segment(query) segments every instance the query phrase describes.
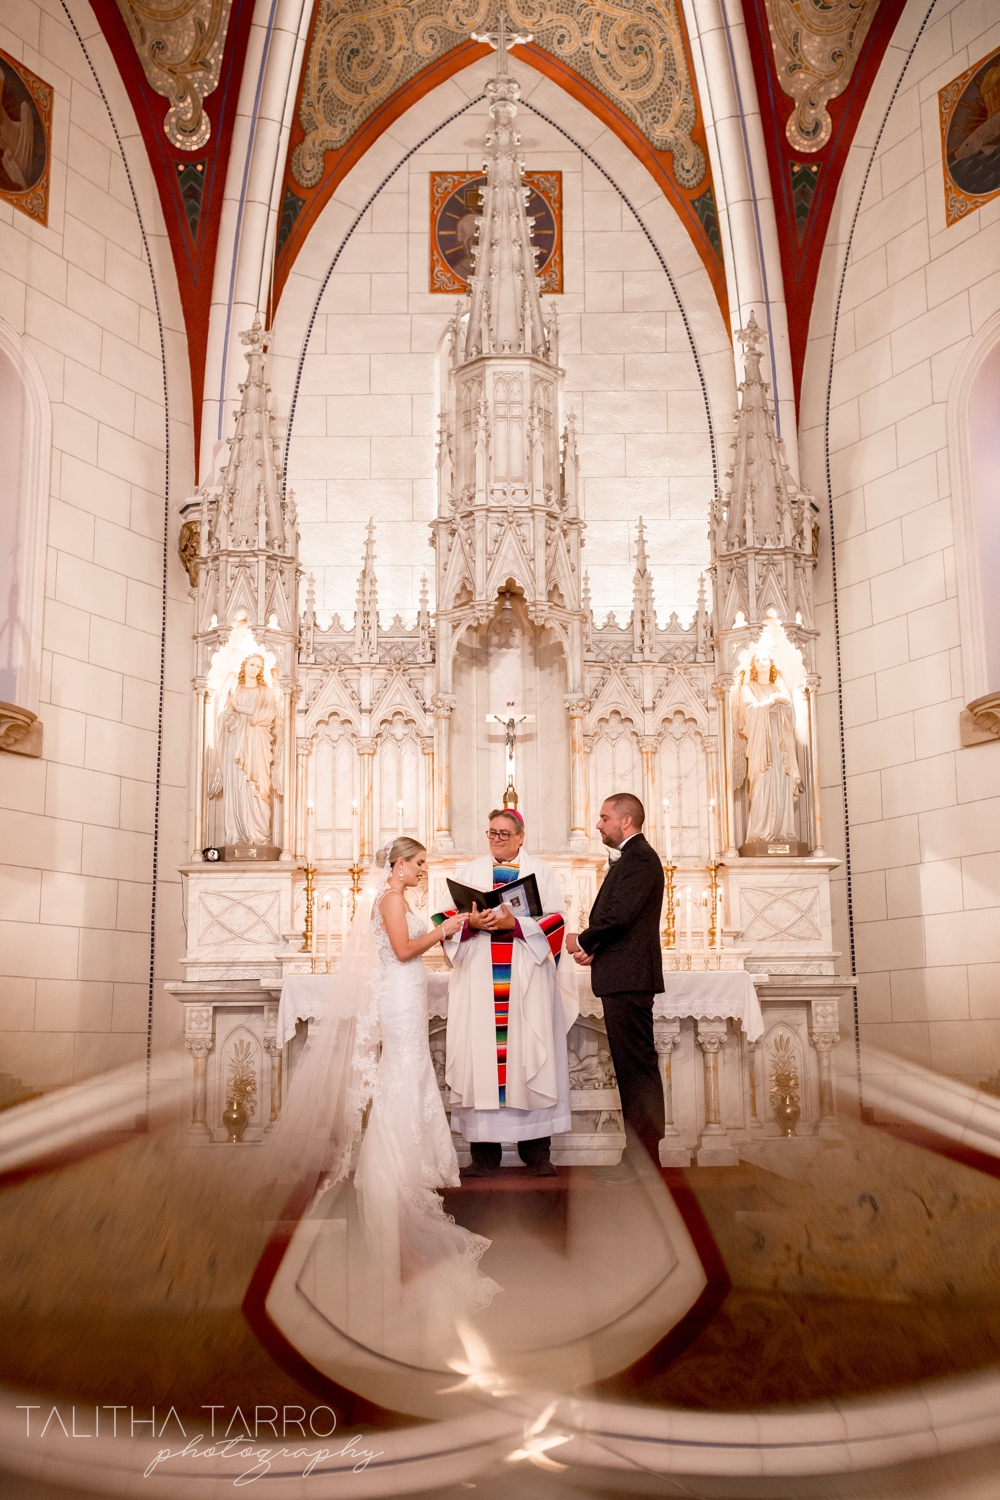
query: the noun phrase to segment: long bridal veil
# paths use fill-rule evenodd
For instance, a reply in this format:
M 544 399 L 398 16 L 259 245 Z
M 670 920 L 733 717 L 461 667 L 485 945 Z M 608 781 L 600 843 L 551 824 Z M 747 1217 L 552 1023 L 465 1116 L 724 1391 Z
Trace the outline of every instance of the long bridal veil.
M 378 1062 L 379 1043 L 376 988 L 376 960 L 371 919 L 375 903 L 385 889 L 389 871 L 373 872 L 363 891 L 336 971 L 332 976 L 325 1014 L 311 1023 L 309 1036 L 299 1059 L 279 1117 L 266 1148 L 279 1181 L 314 1185 L 322 1177 L 324 1190 L 347 1176 L 362 1129 L 364 1113 L 372 1094 Z
M 310 1038 L 296 1068 L 282 1113 L 268 1143 L 279 1180 L 297 1183 L 312 1198 L 304 1218 L 327 1225 L 315 1231 L 326 1284 L 318 1293 L 325 1306 L 346 1309 L 341 1331 L 376 1354 L 420 1368 L 446 1369 L 462 1353 L 467 1317 L 486 1306 L 500 1288 L 477 1267 L 490 1242 L 459 1225 L 445 1211 L 437 1187 L 458 1186 L 457 1163 L 428 1048 L 425 994 L 418 966 L 378 963 L 372 917 L 389 878 L 389 863 L 366 884 L 339 966 L 331 978 L 324 1017 L 312 1023 Z M 386 1067 L 379 1075 L 380 999 L 397 1026 L 402 1011 L 413 1045 L 400 1048 L 398 1030 L 389 1029 Z M 369 1106 L 370 1116 L 353 1183 L 333 1192 L 351 1172 Z M 351 1236 L 361 1230 L 364 1253 L 351 1251 Z

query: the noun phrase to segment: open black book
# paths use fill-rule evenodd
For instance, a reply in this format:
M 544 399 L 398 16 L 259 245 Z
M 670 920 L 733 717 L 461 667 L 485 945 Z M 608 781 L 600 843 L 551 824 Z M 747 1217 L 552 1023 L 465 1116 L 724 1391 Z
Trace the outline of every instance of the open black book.
M 447 883 L 457 911 L 465 913 L 472 911 L 473 903 L 481 910 L 496 908 L 505 903 L 516 918 L 526 917 L 537 918 L 543 915 L 536 877 L 532 872 L 506 885 L 485 892 L 475 889 L 449 878 Z

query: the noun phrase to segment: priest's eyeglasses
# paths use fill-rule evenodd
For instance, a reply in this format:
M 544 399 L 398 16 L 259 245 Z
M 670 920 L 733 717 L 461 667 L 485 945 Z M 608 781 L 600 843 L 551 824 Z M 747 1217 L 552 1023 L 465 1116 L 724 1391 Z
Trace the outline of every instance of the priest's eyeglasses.
M 486 835 L 489 841 L 504 841 L 514 836 L 513 830 L 501 831 L 488 830 Z

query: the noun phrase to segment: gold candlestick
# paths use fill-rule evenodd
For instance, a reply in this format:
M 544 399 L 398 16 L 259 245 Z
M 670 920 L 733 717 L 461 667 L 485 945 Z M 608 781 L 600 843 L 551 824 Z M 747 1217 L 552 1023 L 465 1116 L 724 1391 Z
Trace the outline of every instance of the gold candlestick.
M 671 861 L 664 864 L 666 908 L 664 935 L 664 948 L 671 949 L 676 948 L 676 920 L 673 877 L 676 867 Z
M 351 908 L 352 922 L 356 913 L 357 903 L 361 887 L 361 879 L 365 868 L 357 862 L 348 868 L 351 879 Z
M 316 868 L 308 864 L 305 868 L 305 895 L 306 899 L 305 914 L 305 924 L 302 944 L 299 952 L 312 954 L 312 942 L 315 894 L 313 879 L 316 873 Z
M 710 909 L 709 932 L 709 946 L 710 950 L 722 947 L 721 923 L 719 921 L 719 888 L 718 871 L 720 867 L 718 862 L 710 862 L 708 868 L 710 883 Z

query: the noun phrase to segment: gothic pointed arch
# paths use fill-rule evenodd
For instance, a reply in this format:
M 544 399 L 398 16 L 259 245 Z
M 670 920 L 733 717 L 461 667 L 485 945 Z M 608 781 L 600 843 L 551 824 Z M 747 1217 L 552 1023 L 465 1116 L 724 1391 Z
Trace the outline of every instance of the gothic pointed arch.
M 416 5 L 388 4 L 377 18 L 365 15 L 356 7 L 316 7 L 296 103 L 281 194 L 272 308 L 276 306 L 293 266 L 321 212 L 344 178 L 400 116 L 435 88 L 489 54 L 489 48 L 471 35 L 495 19 L 499 6 L 486 0 L 464 15 L 461 29 L 437 12 L 437 0 L 424 0 Z M 725 320 L 728 308 L 715 192 L 708 158 L 707 137 L 680 0 L 657 0 L 650 6 L 627 0 L 624 8 L 596 7 L 591 28 L 580 27 L 574 7 L 549 0 L 522 16 L 514 0 L 506 6 L 515 25 L 531 31 L 535 40 L 515 46 L 511 54 L 555 82 L 605 124 L 643 164 L 678 213 L 707 272 Z

